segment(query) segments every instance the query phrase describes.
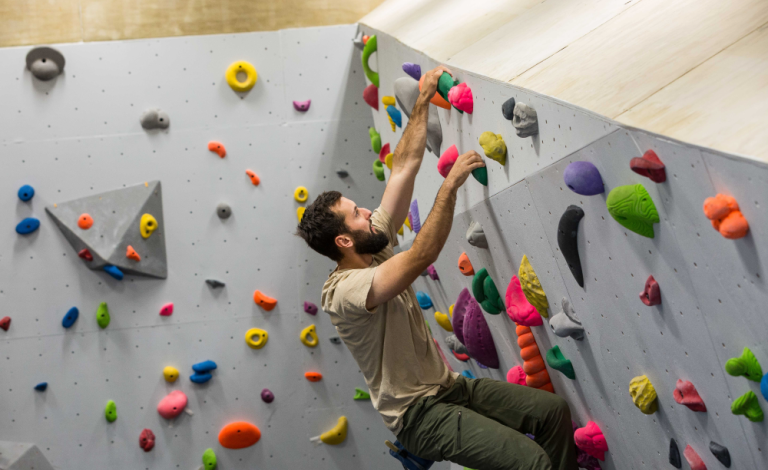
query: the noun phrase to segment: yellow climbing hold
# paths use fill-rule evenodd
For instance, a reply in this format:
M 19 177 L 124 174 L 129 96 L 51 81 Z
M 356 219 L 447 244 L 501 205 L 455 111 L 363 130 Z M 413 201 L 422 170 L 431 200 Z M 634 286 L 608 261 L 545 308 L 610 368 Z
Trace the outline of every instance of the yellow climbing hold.
M 245 337 L 246 344 L 253 349 L 260 349 L 267 343 L 268 339 L 268 332 L 262 329 L 256 328 L 251 328 L 246 332 Z M 253 338 L 256 337 L 256 339 Z
M 340 444 L 346 440 L 348 423 L 346 416 L 341 416 L 338 421 L 335 427 L 324 433 L 320 435 L 320 440 L 324 443 L 330 445 L 336 445 Z
M 502 165 L 504 165 L 506 161 L 507 148 L 502 136 L 489 131 L 487 131 L 482 133 L 479 139 L 479 143 L 482 147 L 486 156 L 489 158 L 498 162 Z
M 306 346 L 311 347 L 316 347 L 318 343 L 318 338 L 316 333 L 316 329 L 314 323 L 301 331 L 300 339 L 302 343 Z M 306 339 L 308 335 L 311 339 Z
M 404 234 L 404 233 L 403 229 L 404 225 L 400 225 L 402 226 L 398 229 L 398 235 L 403 236 Z
M 170 366 L 166 366 L 163 370 L 163 374 L 166 381 L 170 383 L 174 382 L 178 379 L 179 375 L 179 370 L 174 367 Z
M 413 229 L 412 228 L 408 217 L 406 217 L 406 219 L 404 221 L 404 226 L 408 227 L 408 228 L 412 233 Z
M 535 272 L 526 255 L 523 255 L 518 275 L 522 289 L 527 299 L 537 310 L 542 317 L 548 318 L 548 314 L 547 310 L 548 304 L 547 298 L 540 281 Z
M 229 66 L 226 71 L 225 76 L 227 82 L 232 89 L 237 92 L 243 92 L 248 91 L 254 86 L 258 79 L 258 75 L 255 68 L 249 63 L 245 61 L 236 61 Z M 246 80 L 242 82 L 238 80 L 237 74 L 242 72 L 246 74 Z
M 149 237 L 156 229 L 158 225 L 157 220 L 150 214 L 146 213 L 141 216 L 140 223 L 140 230 L 141 236 L 145 239 Z
M 385 158 L 385 163 L 387 167 L 391 170 L 392 170 L 393 162 L 393 153 L 388 153 Z
M 395 106 L 396 104 L 395 98 L 392 96 L 383 96 L 382 99 L 382 104 L 386 105 L 384 106 L 388 106 L 390 105 Z
M 308 198 L 308 191 L 305 187 L 301 186 L 300 186 L 296 188 L 294 193 L 294 197 L 297 202 L 306 202 Z
M 452 319 L 452 317 L 455 304 L 452 304 L 449 308 L 449 314 Z
M 300 223 L 303 217 L 304 213 L 306 209 L 305 207 L 298 207 L 297 210 L 297 216 L 299 223 Z
M 391 126 L 392 131 L 395 132 L 396 130 L 396 125 L 394 121 L 391 116 L 392 115 L 387 114 L 388 119 Z
M 438 311 L 436 311 L 434 315 L 436 322 L 444 329 L 449 332 L 453 332 L 452 321 L 447 317 L 449 316 Z
M 658 410 L 657 395 L 655 389 L 647 376 L 643 375 L 634 378 L 630 381 L 629 390 L 630 394 L 635 405 L 645 414 L 653 414 Z

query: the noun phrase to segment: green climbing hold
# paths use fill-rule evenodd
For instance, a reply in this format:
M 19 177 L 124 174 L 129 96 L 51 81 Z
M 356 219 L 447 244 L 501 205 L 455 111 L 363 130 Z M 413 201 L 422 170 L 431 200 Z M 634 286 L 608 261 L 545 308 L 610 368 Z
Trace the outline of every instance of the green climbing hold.
M 549 366 L 556 370 L 558 370 L 571 380 L 575 380 L 575 372 L 571 361 L 565 358 L 558 345 L 557 345 L 546 352 L 546 360 Z
M 504 304 L 495 285 L 486 268 L 483 268 L 475 274 L 472 283 L 472 289 L 474 297 L 481 305 L 486 312 L 490 314 L 498 314 L 505 309 Z
M 763 374 L 762 369 L 757 359 L 748 347 L 745 347 L 741 356 L 737 358 L 732 358 L 727 361 L 725 365 L 725 369 L 728 374 L 734 376 L 743 376 L 748 379 L 759 383 Z
M 448 91 L 455 86 L 459 84 L 458 80 L 454 80 L 452 76 L 445 71 L 441 76 L 438 81 L 437 88 L 437 92 L 448 104 L 450 101 L 448 97 Z M 463 111 L 459 110 L 454 107 L 458 111 L 463 114 Z
M 431 328 L 428 321 L 426 319 L 424 320 L 427 328 L 430 334 L 431 337 L 432 335 L 432 333 Z
M 751 391 L 745 392 L 745 394 L 738 398 L 732 403 L 731 410 L 734 415 L 745 415 L 751 422 L 762 422 L 764 418 L 764 415 L 756 395 Z
M 369 36 L 369 38 L 363 49 L 362 58 L 362 65 L 366 76 L 371 82 L 374 86 L 379 87 L 379 74 L 370 69 L 368 62 L 369 59 L 372 54 L 377 51 L 377 39 L 376 35 Z
M 377 158 L 373 163 L 373 171 L 375 176 L 379 181 L 383 181 L 385 180 L 385 176 L 383 167 L 383 163 Z
M 372 149 L 377 155 L 380 153 L 382 145 L 380 133 L 378 133 L 374 127 L 369 128 L 369 132 Z
M 106 302 L 101 302 L 97 310 L 96 315 L 97 322 L 99 326 L 103 329 L 109 325 L 111 320 L 108 308 Z
M 653 224 L 660 221 L 656 207 L 650 196 L 641 183 L 616 187 L 609 194 L 606 201 L 608 211 L 613 218 L 623 226 L 632 231 L 648 238 L 654 238 L 654 233 Z
M 105 410 L 105 417 L 107 421 L 111 423 L 117 420 L 117 415 L 116 404 L 113 400 L 109 400 L 106 405 Z
M 485 186 L 488 186 L 487 168 L 484 166 L 475 169 L 471 172 L 474 178 L 479 182 Z
M 359 388 L 355 388 L 355 394 L 353 398 L 355 400 L 369 400 L 371 395 L 367 392 Z
M 204 451 L 202 458 L 203 466 L 204 470 L 215 470 L 217 466 L 217 458 L 215 453 L 212 448 L 209 448 Z

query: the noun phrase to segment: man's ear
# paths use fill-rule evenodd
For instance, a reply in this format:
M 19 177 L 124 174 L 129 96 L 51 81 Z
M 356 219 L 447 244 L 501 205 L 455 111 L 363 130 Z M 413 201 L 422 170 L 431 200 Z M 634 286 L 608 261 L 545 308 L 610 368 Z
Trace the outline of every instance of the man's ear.
M 338 235 L 335 239 L 335 242 L 338 247 L 342 249 L 347 248 L 352 248 L 353 246 L 353 242 L 351 237 L 345 234 L 340 234 L 342 235 Z

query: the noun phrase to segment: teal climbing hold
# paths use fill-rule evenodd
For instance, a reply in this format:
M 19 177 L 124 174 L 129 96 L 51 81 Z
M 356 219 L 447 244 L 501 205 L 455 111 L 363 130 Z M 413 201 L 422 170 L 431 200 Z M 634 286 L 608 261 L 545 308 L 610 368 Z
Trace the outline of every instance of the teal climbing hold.
M 558 345 L 557 345 L 547 351 L 546 358 L 548 365 L 554 369 L 559 371 L 571 380 L 575 380 L 575 372 L 571 361 L 565 358 Z
M 402 127 L 402 115 L 400 111 L 396 107 L 389 105 L 386 109 L 387 113 L 397 127 Z
M 475 179 L 483 185 L 488 187 L 488 183 L 487 168 L 484 166 L 472 170 L 471 173 Z
M 740 357 L 736 358 L 732 358 L 727 361 L 725 365 L 725 369 L 728 374 L 734 376 L 743 376 L 748 379 L 756 382 L 760 382 L 763 374 L 762 369 L 757 359 L 748 347 L 745 347 Z
M 102 268 L 106 272 L 112 277 L 117 280 L 122 280 L 124 276 L 123 272 L 117 267 L 113 265 L 107 265 Z
M 369 400 L 371 395 L 367 392 L 359 388 L 355 388 L 355 394 L 353 398 L 355 400 Z
M 653 224 L 660 221 L 656 206 L 648 193 L 645 189 L 642 184 L 615 187 L 609 194 L 606 201 L 608 211 L 613 218 L 620 224 L 630 230 L 643 236 L 650 238 L 654 238 L 654 231 Z
M 472 372 L 471 370 L 465 370 L 461 372 L 463 376 L 469 379 L 476 379 L 476 378 Z
M 40 225 L 40 221 L 37 219 L 32 217 L 28 217 L 19 222 L 15 228 L 16 232 L 22 235 L 26 235 L 34 232 L 38 229 Z
M 110 323 L 111 319 L 109 312 L 108 307 L 106 302 L 101 302 L 97 309 L 96 316 L 98 325 L 103 329 L 107 327 Z
M 495 284 L 485 268 L 483 268 L 474 275 L 472 283 L 472 290 L 475 298 L 486 312 L 490 314 L 498 314 L 506 309 Z
M 379 86 L 379 74 L 373 71 L 369 66 L 368 62 L 370 57 L 373 53 L 377 51 L 377 39 L 376 35 L 370 36 L 363 49 L 362 58 L 362 65 L 366 76 L 372 84 L 378 88 Z
M 62 320 L 62 326 L 65 328 L 70 328 L 75 322 L 79 316 L 79 311 L 76 307 L 72 307 L 66 313 Z
M 443 73 L 438 80 L 437 89 L 438 94 L 448 103 L 450 103 L 448 96 L 449 90 L 460 83 L 445 71 Z M 463 113 L 463 111 L 456 109 L 461 113 Z
M 425 310 L 433 307 L 433 303 L 431 299 L 427 293 L 421 291 L 417 291 L 416 296 L 420 307 Z

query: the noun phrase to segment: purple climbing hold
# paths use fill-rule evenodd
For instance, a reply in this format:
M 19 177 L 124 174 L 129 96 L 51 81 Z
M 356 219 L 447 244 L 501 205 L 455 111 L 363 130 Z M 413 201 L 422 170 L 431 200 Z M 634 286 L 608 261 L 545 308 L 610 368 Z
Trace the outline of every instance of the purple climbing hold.
M 475 361 L 480 368 L 483 369 L 487 369 L 489 368 L 478 361 Z
M 565 170 L 563 175 L 565 184 L 573 191 L 578 194 L 588 196 L 604 193 L 603 181 L 597 168 L 591 162 L 583 161 L 576 161 L 568 165 Z
M 467 305 L 471 295 L 468 289 L 464 288 L 460 293 L 455 303 L 452 320 L 452 325 L 454 330 L 454 334 L 461 344 L 466 344 L 464 339 L 463 332 L 465 317 L 467 310 Z
M 409 218 L 413 232 L 418 233 L 421 228 L 418 205 L 416 200 L 414 199 L 410 205 L 410 209 Z
M 309 314 L 312 315 L 316 315 L 318 311 L 318 308 L 314 303 L 305 301 L 304 304 L 304 311 Z
M 402 66 L 403 71 L 410 76 L 416 80 L 420 80 L 421 76 L 421 69 L 419 64 L 409 63 L 411 62 L 405 62 Z
M 261 395 L 262 400 L 267 403 L 271 403 L 274 399 L 274 395 L 270 390 L 266 388 L 262 390 Z
M 491 368 L 495 369 L 499 369 L 499 360 L 491 332 L 482 312 L 480 306 L 475 299 L 470 296 L 466 304 L 466 311 L 464 314 L 464 322 L 463 335 L 469 355 L 477 361 L 482 363 Z M 457 307 L 453 307 L 455 312 Z
M 430 278 L 431 279 L 436 281 L 440 279 L 438 275 L 434 266 L 435 265 L 429 265 L 427 268 L 427 272 Z

